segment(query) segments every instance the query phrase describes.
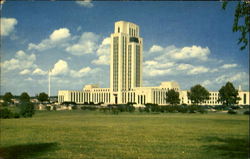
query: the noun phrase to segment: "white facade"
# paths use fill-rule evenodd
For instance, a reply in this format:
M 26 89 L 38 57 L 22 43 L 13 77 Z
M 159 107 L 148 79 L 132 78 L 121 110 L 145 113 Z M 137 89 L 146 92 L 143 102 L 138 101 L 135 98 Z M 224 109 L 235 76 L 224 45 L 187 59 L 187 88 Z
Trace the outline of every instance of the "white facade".
M 92 102 L 96 104 L 98 103 L 113 104 L 124 104 L 129 102 L 136 103 L 137 107 L 143 105 L 147 103 L 153 103 L 161 105 L 166 105 L 165 96 L 166 92 L 171 89 L 174 89 L 180 93 L 180 98 L 181 104 L 191 104 L 191 103 L 187 96 L 187 91 L 183 90 L 181 91 L 178 83 L 172 81 L 162 82 L 160 86 L 156 87 L 142 87 L 142 82 L 143 44 L 143 40 L 140 36 L 140 31 L 139 26 L 133 23 L 123 21 L 119 21 L 115 23 L 114 31 L 111 35 L 110 58 L 110 88 L 101 88 L 97 85 L 87 85 L 81 90 L 76 91 L 64 90 L 59 90 L 58 95 L 58 103 L 67 102 L 75 102 L 79 104 L 88 103 Z M 219 92 L 210 92 L 210 99 L 202 103 L 205 105 L 221 105 L 217 101 Z M 239 96 L 241 99 L 239 102 L 240 105 L 249 105 L 249 92 L 246 92 L 239 90 Z

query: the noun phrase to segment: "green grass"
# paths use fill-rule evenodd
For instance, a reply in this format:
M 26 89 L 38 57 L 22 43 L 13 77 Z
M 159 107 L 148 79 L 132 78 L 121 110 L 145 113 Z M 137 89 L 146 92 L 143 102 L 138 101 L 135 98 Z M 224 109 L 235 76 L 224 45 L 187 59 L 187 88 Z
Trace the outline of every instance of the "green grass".
M 248 122 L 249 116 L 245 115 L 233 115 L 216 113 L 202 114 L 192 114 L 170 113 L 161 114 L 133 113 L 122 113 L 118 115 L 109 114 L 109 113 L 82 111 L 67 111 L 45 112 L 39 112 L 32 118 L 8 119 L 1 120 L 1 141 L 0 156 L 5 159 L 10 158 L 56 158 L 60 159 L 97 158 L 120 158 L 165 159 L 234 159 L 241 159 L 248 158 L 249 143 L 248 136 L 249 132 Z

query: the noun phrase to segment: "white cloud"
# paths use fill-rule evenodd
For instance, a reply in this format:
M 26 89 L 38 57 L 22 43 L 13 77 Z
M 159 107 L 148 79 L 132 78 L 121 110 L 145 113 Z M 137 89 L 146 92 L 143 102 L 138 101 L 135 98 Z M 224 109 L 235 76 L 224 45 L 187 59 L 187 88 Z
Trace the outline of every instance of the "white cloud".
M 162 47 L 158 45 L 154 45 L 150 48 L 149 52 L 156 52 L 163 51 L 163 47 Z
M 56 41 L 64 39 L 70 37 L 70 33 L 69 29 L 65 28 L 61 28 L 57 30 L 56 30 L 50 35 L 50 39 L 53 41 Z
M 179 64 L 177 68 L 177 70 L 187 70 L 193 68 L 193 66 L 189 64 Z
M 86 54 L 94 53 L 98 47 L 97 44 L 97 40 L 98 42 L 99 36 L 97 34 L 90 32 L 84 32 L 81 36 L 78 42 L 77 43 L 67 47 L 66 50 L 68 52 L 74 55 L 80 56 Z
M 1 32 L 1 36 L 6 36 L 10 35 L 10 33 L 14 31 L 15 25 L 19 22 L 14 18 L 0 18 L 1 24 L 1 30 L 0 28 Z
M 29 77 L 24 80 L 26 81 L 32 81 L 34 80 L 30 77 Z
M 89 72 L 93 70 L 89 67 L 85 67 L 83 68 L 78 71 L 71 70 L 71 72 L 70 70 L 71 76 L 76 77 L 81 77 L 85 76 L 89 73 L 91 73 Z
M 20 75 L 25 75 L 30 73 L 30 70 L 26 69 L 22 70 L 24 71 L 19 72 Z
M 198 67 L 193 67 L 192 69 L 187 72 L 187 74 L 192 75 L 204 73 L 209 72 L 209 69 L 203 66 L 196 66 Z
M 66 43 L 69 38 L 70 40 L 71 35 L 69 29 L 65 28 L 61 28 L 56 30 L 55 30 L 50 34 L 49 38 L 43 40 L 38 44 L 30 43 L 28 46 L 28 50 L 32 50 L 32 49 L 36 50 L 41 51 L 52 48 L 57 47 L 65 47 L 69 44 Z
M 94 6 L 91 2 L 93 1 L 91 0 L 82 0 L 80 1 L 76 1 L 77 4 L 84 7 L 90 8 Z
M 144 73 L 147 73 L 144 75 L 149 76 L 160 76 L 168 74 L 172 72 L 172 70 L 170 69 L 161 70 L 159 69 L 151 69 L 149 70 L 148 70 Z
M 99 46 L 97 50 L 98 59 L 93 60 L 92 63 L 98 65 L 109 65 L 110 61 L 110 44 L 111 40 L 108 36 L 107 38 L 105 38 Z
M 7 72 L 13 70 L 19 70 L 33 68 L 38 67 L 33 63 L 36 61 L 36 57 L 35 54 L 30 54 L 30 55 L 25 53 L 24 51 L 20 50 L 16 52 L 15 58 L 13 58 L 9 60 L 7 60 L 1 63 L 2 70 L 5 72 Z
M 110 64 L 110 60 L 109 56 L 102 55 L 98 57 L 98 59 L 92 61 L 93 64 L 100 65 L 109 65 Z
M 208 86 L 212 84 L 211 80 L 206 80 L 202 82 L 201 85 L 205 87 L 206 86 Z
M 236 82 L 245 83 L 245 81 L 249 81 L 249 78 L 247 73 L 245 72 L 240 72 L 235 74 L 233 73 L 232 73 L 221 75 L 217 77 L 216 77 L 212 80 L 206 80 L 201 84 L 204 86 L 211 86 L 217 84 L 224 84 L 229 81 L 232 82 Z M 249 83 L 248 84 L 249 86 Z
M 57 60 L 59 61 L 55 64 L 54 65 L 53 69 L 51 71 L 51 75 L 55 75 L 54 76 L 58 75 L 65 74 L 69 71 L 68 64 L 66 61 L 62 60 Z
M 157 50 L 161 55 L 157 57 L 154 58 L 157 60 L 165 60 L 163 61 L 170 60 L 175 60 L 173 61 L 182 60 L 187 60 L 196 59 L 204 61 L 208 60 L 208 56 L 210 53 L 210 49 L 207 47 L 204 48 L 200 46 L 192 45 L 194 46 L 189 46 L 181 48 L 178 48 L 172 45 L 164 48 L 160 46 L 155 47 L 155 46 L 156 45 L 152 46 L 150 50 L 153 51 Z M 164 49 L 161 49 L 162 48 Z
M 32 72 L 32 74 L 39 75 L 46 75 L 47 73 L 48 72 L 41 70 L 43 69 L 37 68 Z
M 228 69 L 229 68 L 233 68 L 239 66 L 236 64 L 225 64 L 221 66 L 221 68 Z
M 204 48 L 203 48 L 199 46 L 194 45 L 191 47 L 184 47 L 181 49 L 172 50 L 169 55 L 173 58 L 176 59 L 190 59 L 194 58 L 202 60 L 206 60 L 209 58 L 207 57 L 210 53 L 210 51 L 208 47 Z

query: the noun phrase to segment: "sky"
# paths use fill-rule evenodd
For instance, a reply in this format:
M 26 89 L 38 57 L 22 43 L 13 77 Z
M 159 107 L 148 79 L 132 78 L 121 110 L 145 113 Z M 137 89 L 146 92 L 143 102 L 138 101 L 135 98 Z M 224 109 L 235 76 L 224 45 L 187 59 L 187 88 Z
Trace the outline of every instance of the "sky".
M 210 91 L 217 91 L 228 81 L 232 82 L 237 89 L 240 84 L 243 90 L 249 90 L 249 55 L 248 48 L 240 52 L 240 45 L 236 45 L 241 33 L 232 33 L 232 27 L 236 2 L 230 2 L 225 10 L 221 9 L 222 3 L 217 1 L 190 2 L 178 1 L 138 1 L 134 2 L 130 1 L 118 2 L 113 1 L 107 2 L 101 1 L 6 1 L 1 4 L 1 93 L 10 92 L 15 95 L 19 95 L 23 92 L 27 92 L 32 96 L 42 92 L 48 92 L 48 71 L 51 70 L 51 95 L 57 95 L 58 90 L 81 90 L 85 84 L 98 84 L 104 88 L 109 88 L 109 75 L 110 35 L 114 30 L 114 22 L 121 20 L 132 22 L 140 26 L 140 35 L 143 39 L 143 86 L 159 86 L 162 81 L 175 81 L 179 83 L 181 89 L 186 90 L 199 83 Z

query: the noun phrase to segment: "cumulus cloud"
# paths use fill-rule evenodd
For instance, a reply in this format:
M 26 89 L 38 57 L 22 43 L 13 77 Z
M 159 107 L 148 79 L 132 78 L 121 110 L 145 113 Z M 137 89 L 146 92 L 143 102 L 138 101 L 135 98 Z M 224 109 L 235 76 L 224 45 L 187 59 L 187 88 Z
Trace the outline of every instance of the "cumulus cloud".
M 93 60 L 92 63 L 98 65 L 109 65 L 110 61 L 110 44 L 111 40 L 108 36 L 107 38 L 105 38 L 99 46 L 96 52 L 97 52 L 98 58 L 98 59 Z
M 70 72 L 71 76 L 75 77 L 79 77 L 77 78 L 85 76 L 89 73 L 91 73 L 89 72 L 93 70 L 89 67 L 84 67 L 78 71 L 72 70 Z
M 192 69 L 194 67 L 192 65 L 188 64 L 179 64 L 177 68 L 177 70 L 185 70 Z
M 43 69 L 37 68 L 32 72 L 32 74 L 37 75 L 46 75 L 47 73 L 48 72 L 41 70 Z
M 84 32 L 81 36 L 77 43 L 67 47 L 65 50 L 70 53 L 74 55 L 80 56 L 86 54 L 94 53 L 98 47 L 97 43 L 99 38 L 100 37 L 96 34 L 91 32 Z
M 93 1 L 91 0 L 82 0 L 80 1 L 76 1 L 77 4 L 84 7 L 90 8 L 94 6 L 91 2 Z
M 245 72 L 241 72 L 234 74 L 232 73 L 221 75 L 214 78 L 214 80 L 206 80 L 202 82 L 202 85 L 205 86 L 209 86 L 217 84 L 221 84 L 220 85 L 225 83 L 229 81 L 230 82 L 238 82 L 245 83 L 245 81 L 249 81 L 249 78 L 247 73 Z M 249 86 L 249 83 L 248 84 Z
M 65 28 L 61 28 L 57 30 L 56 30 L 50 35 L 50 39 L 53 41 L 56 41 L 64 39 L 70 37 L 70 33 L 69 29 Z
M 164 48 L 160 46 L 152 46 L 149 51 L 149 52 L 153 50 L 154 51 L 156 50 L 161 53 L 161 55 L 155 58 L 158 60 L 179 60 L 190 60 L 195 59 L 204 61 L 208 60 L 208 55 L 210 54 L 210 50 L 208 47 L 202 48 L 204 47 L 194 45 L 192 46 L 187 46 L 182 48 L 178 48 L 172 45 Z M 164 49 L 161 49 L 162 48 Z
M 193 67 L 193 68 L 189 70 L 187 74 L 192 75 L 204 73 L 209 72 L 209 69 L 203 66 L 199 66 L 197 67 Z
M 226 69 L 237 67 L 239 65 L 235 64 L 225 64 L 220 67 Z
M 24 80 L 26 81 L 33 81 L 33 78 L 29 77 Z
M 58 75 L 65 74 L 69 71 L 68 64 L 66 61 L 62 60 L 57 60 L 59 61 L 55 64 L 54 65 L 53 69 L 51 71 L 51 75 L 55 75 L 54 76 Z
M 144 66 L 144 72 L 145 76 L 160 76 L 173 73 L 173 66 L 175 66 L 175 63 L 173 62 L 162 63 L 158 61 L 152 60 L 148 60 L 150 61 L 145 61 L 143 68 Z
M 209 58 L 207 57 L 210 53 L 210 51 L 208 47 L 204 48 L 203 48 L 199 46 L 194 45 L 191 47 L 184 47 L 181 49 L 177 49 L 173 50 L 169 53 L 170 57 L 174 58 L 175 59 L 190 59 L 194 58 L 195 59 L 206 60 Z
M 5 72 L 7 72 L 13 70 L 19 70 L 33 68 L 37 67 L 34 62 L 36 61 L 36 57 L 35 54 L 30 54 L 30 55 L 25 53 L 24 51 L 20 50 L 18 52 L 17 50 L 15 57 L 9 60 L 7 60 L 1 63 L 2 70 Z
M 69 65 L 68 65 L 67 61 L 62 60 L 58 60 L 54 65 L 54 66 L 51 71 L 51 74 L 52 76 L 65 75 L 70 77 L 79 78 L 83 77 L 96 72 L 96 69 L 93 69 L 89 67 L 84 67 L 79 70 L 70 69 Z
M 50 34 L 49 38 L 43 40 L 38 44 L 30 43 L 28 46 L 28 50 L 32 50 L 32 49 L 36 50 L 41 51 L 52 48 L 61 46 L 62 47 L 66 47 L 68 44 L 66 42 L 71 36 L 69 29 L 65 28 L 62 28 L 55 30 Z
M 22 70 L 24 71 L 19 72 L 20 75 L 25 75 L 30 73 L 30 70 L 26 69 Z
M 7 36 L 9 35 L 14 31 L 15 27 L 15 25 L 19 22 L 14 18 L 0 18 L 1 24 L 1 30 L 0 28 L 1 32 L 1 36 Z
M 156 52 L 163 51 L 163 47 L 162 47 L 158 45 L 154 45 L 150 48 L 149 52 Z

